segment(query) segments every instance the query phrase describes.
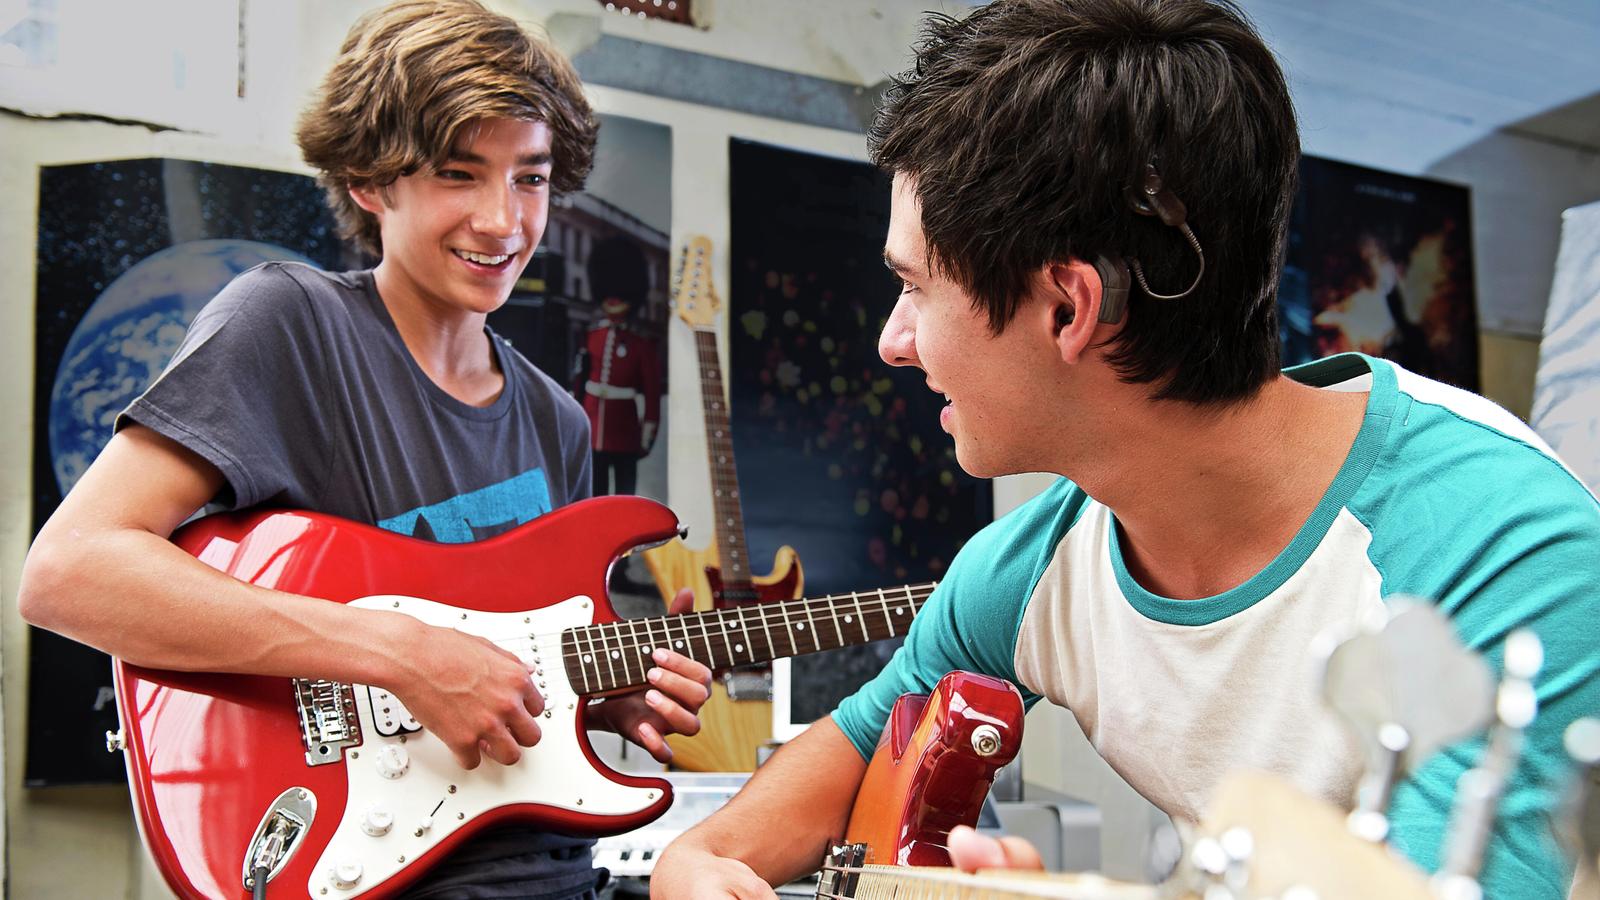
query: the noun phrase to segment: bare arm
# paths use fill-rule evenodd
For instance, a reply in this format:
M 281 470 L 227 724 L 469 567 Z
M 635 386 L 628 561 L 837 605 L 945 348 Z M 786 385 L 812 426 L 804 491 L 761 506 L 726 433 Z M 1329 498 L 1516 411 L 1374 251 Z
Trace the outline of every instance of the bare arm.
M 773 756 L 726 806 L 673 842 L 655 865 L 651 879 L 651 893 L 654 898 L 713 897 L 762 898 L 774 896 L 768 884 L 782 884 L 816 869 L 822 860 L 829 841 L 841 839 L 867 764 L 829 716 L 822 718 Z
M 167 541 L 178 525 L 215 495 L 223 477 L 210 463 L 178 444 L 139 425 L 117 433 L 40 532 L 24 564 L 18 606 L 24 619 L 134 663 L 157 668 L 320 678 L 377 685 L 396 692 L 424 726 L 450 746 L 465 767 L 477 766 L 481 751 L 507 765 L 540 738 L 535 718 L 544 706 L 521 660 L 481 638 L 423 624 L 404 614 L 366 610 L 252 586 L 210 568 Z

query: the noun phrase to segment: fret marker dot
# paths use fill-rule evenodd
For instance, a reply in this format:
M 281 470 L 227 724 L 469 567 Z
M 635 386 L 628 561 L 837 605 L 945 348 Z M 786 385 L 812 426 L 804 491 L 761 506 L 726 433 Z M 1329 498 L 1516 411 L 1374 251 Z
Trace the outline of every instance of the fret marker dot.
M 734 626 L 732 622 L 724 622 L 724 627 L 731 630 Z
M 620 651 L 613 650 L 610 655 L 613 659 L 620 658 Z
M 680 640 L 675 642 L 675 646 L 678 648 L 683 648 L 684 642 Z
M 741 644 L 736 644 L 735 647 L 736 652 L 743 652 L 745 647 Z
M 649 655 L 651 652 L 651 648 L 647 646 L 639 648 L 642 655 Z
M 586 663 L 592 662 L 592 656 L 586 653 L 583 657 L 583 661 Z
M 804 623 L 796 623 L 795 627 L 797 631 L 806 629 Z
M 895 611 L 896 615 L 903 615 L 905 609 L 901 608 L 897 608 Z
M 849 615 L 845 615 L 843 619 L 844 623 L 850 623 L 853 621 L 853 617 Z

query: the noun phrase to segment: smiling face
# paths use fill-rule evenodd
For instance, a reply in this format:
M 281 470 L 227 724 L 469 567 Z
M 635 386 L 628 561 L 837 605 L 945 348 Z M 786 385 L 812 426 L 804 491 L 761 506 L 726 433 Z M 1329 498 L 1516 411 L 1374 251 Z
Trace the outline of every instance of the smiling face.
M 388 302 L 420 305 L 438 315 L 487 314 L 503 304 L 543 234 L 547 222 L 551 168 L 551 134 L 545 123 L 501 118 L 477 120 L 465 126 L 448 159 L 438 168 L 404 176 L 382 191 L 375 187 L 351 189 L 352 198 L 379 219 L 384 257 L 378 269 L 379 287 Z
M 926 373 L 928 388 L 945 396 L 947 403 L 940 414 L 940 426 L 954 437 L 958 462 L 971 476 L 986 477 L 1036 470 L 1048 452 L 1046 430 L 1039 419 L 1046 406 L 1039 395 L 1059 358 L 1048 325 L 1040 326 L 1041 303 L 1025 301 L 1019 313 L 998 336 L 990 330 L 987 316 L 961 287 L 945 277 L 930 272 L 914 180 L 902 173 L 895 176 L 885 261 L 902 281 L 902 291 L 879 339 L 880 356 L 890 365 L 919 367 Z

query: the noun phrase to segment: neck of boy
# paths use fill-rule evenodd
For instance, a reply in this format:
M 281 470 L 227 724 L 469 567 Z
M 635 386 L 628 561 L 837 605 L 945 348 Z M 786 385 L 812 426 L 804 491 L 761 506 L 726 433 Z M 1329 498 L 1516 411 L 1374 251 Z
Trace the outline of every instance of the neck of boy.
M 1079 485 L 1116 514 L 1125 562 L 1136 581 L 1153 593 L 1178 600 L 1212 597 L 1243 584 L 1262 570 L 1290 543 L 1322 500 L 1346 460 L 1364 419 L 1367 394 L 1315 390 L 1280 375 L 1247 400 L 1224 409 L 1203 409 L 1179 403 L 1145 400 L 1121 404 L 1117 416 L 1107 416 L 1098 446 L 1119 448 L 1100 464 L 1091 467 Z
M 397 278 L 380 263 L 374 273 L 377 290 L 406 348 L 423 371 L 440 389 L 465 404 L 477 407 L 491 406 L 504 389 L 505 381 L 486 330 L 486 314 L 428 300 L 405 288 L 403 279 Z

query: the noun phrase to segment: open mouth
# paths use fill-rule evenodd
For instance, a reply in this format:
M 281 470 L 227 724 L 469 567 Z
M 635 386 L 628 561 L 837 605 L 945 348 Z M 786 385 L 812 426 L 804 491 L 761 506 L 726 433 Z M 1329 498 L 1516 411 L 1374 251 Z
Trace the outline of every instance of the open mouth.
M 456 249 L 451 251 L 460 259 L 477 269 L 488 272 L 503 272 L 509 265 L 514 256 L 513 254 L 488 254 Z

